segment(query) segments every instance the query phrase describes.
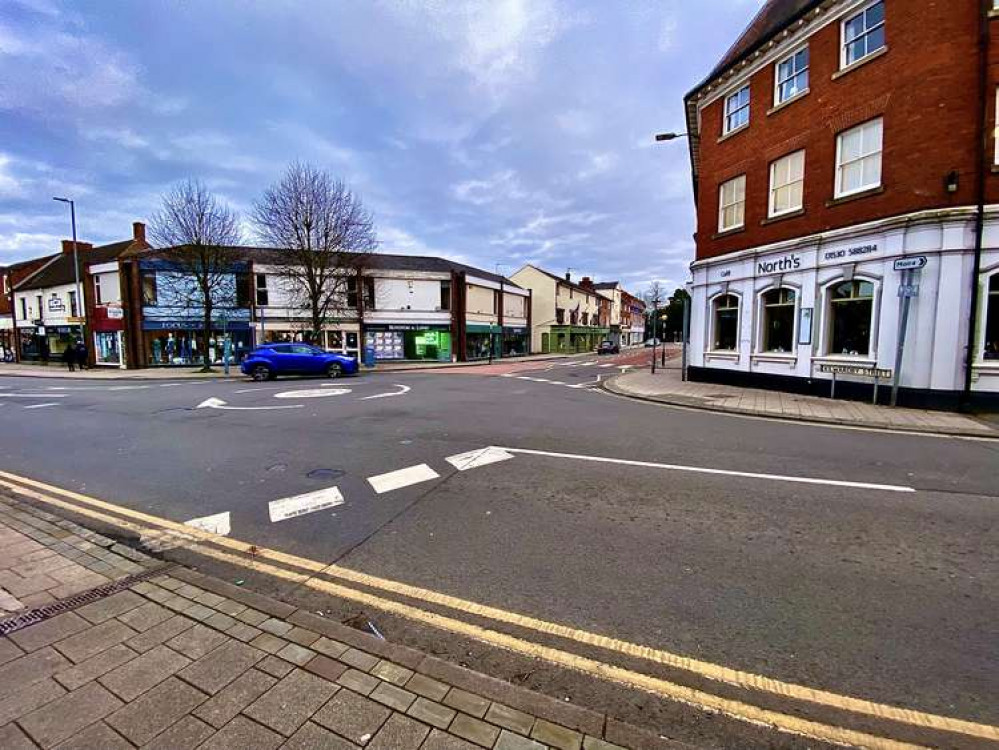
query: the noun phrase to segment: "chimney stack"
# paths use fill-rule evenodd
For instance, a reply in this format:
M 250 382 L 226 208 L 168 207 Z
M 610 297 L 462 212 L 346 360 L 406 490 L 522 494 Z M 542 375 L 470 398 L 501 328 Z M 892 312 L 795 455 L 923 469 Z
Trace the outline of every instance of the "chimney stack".
M 590 277 L 583 277 L 580 282 L 580 286 L 589 289 L 594 289 L 594 283 Z
M 571 273 L 570 271 L 566 271 L 565 275 L 565 279 L 567 282 L 571 282 Z
M 72 254 L 73 250 L 73 241 L 70 239 L 65 239 L 61 241 L 63 255 L 64 254 Z M 93 248 L 92 243 L 77 241 L 77 249 L 78 253 L 82 253 Z
M 138 243 L 146 243 L 146 227 L 144 223 L 140 222 L 133 222 L 133 240 Z

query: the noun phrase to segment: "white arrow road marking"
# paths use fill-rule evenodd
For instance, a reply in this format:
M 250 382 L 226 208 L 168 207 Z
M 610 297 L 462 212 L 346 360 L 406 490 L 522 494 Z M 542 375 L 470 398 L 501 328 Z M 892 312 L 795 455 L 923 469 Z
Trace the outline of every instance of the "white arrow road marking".
M 212 397 L 197 405 L 196 409 L 209 408 L 224 410 L 274 410 L 302 408 L 303 404 L 272 406 L 240 407 L 230 406 L 224 400 Z
M 394 388 L 401 388 L 401 391 L 393 391 L 390 393 L 377 393 L 373 396 L 366 396 L 361 399 L 357 399 L 360 401 L 367 401 L 374 398 L 391 398 L 394 396 L 401 396 L 404 394 L 408 393 L 413 389 L 406 385 L 401 385 L 397 384 L 392 386 Z
M 336 486 L 269 502 L 268 507 L 271 522 L 277 522 L 342 505 L 345 501 L 341 492 Z
M 447 457 L 446 461 L 460 471 L 465 471 L 471 469 L 507 460 L 513 458 L 512 454 L 502 449 L 491 446 Z
M 760 473 L 650 462 L 595 456 L 503 447 L 499 449 L 515 454 L 524 454 L 613 464 L 687 472 L 796 483 L 909 493 L 916 492 L 915 487 L 868 483 Z
M 215 534 L 225 536 L 229 534 L 231 530 L 230 517 L 229 511 L 199 518 L 192 519 L 185 522 L 185 525 Z
M 25 409 L 36 409 L 49 407 L 58 405 L 58 402 L 50 402 L 48 403 L 44 403 L 31 405 L 22 407 Z
M 426 464 L 420 464 L 387 473 L 370 477 L 367 480 L 377 494 L 381 494 L 415 484 L 438 478 L 439 474 Z
M 274 398 L 283 399 L 308 398 L 321 398 L 348 394 L 352 391 L 347 388 L 332 388 L 328 389 L 305 389 L 290 391 L 286 391 L 274 394 Z

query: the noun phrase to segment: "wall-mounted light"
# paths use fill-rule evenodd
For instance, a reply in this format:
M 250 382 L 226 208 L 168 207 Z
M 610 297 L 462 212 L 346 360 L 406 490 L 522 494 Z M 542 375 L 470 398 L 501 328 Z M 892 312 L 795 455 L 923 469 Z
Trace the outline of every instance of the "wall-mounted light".
M 948 193 L 952 194 L 957 192 L 959 187 L 959 174 L 956 170 L 952 170 L 945 176 L 945 188 Z

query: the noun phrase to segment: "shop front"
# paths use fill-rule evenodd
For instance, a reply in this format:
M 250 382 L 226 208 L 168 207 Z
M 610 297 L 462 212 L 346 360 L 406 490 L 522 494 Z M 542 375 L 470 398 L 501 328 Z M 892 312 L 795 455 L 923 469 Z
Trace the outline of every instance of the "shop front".
M 610 329 L 606 327 L 597 327 L 564 325 L 551 327 L 549 337 L 549 351 L 553 353 L 580 353 L 595 350 L 601 341 L 609 335 Z
M 125 368 L 124 335 L 124 318 L 121 306 L 95 306 L 91 328 L 93 335 L 93 349 L 95 366 Z
M 149 367 L 160 367 L 194 365 L 202 363 L 205 357 L 202 326 L 191 320 L 145 320 L 143 324 L 143 343 L 145 359 Z M 223 364 L 227 339 L 230 347 L 230 364 L 239 364 L 252 348 L 252 334 L 248 321 L 230 321 L 223 324 L 219 321 L 215 320 L 208 343 L 208 361 L 213 364 Z
M 492 325 L 486 324 L 470 324 L 466 325 L 465 348 L 465 361 L 472 361 L 493 358 L 498 358 L 502 357 L 503 329 L 497 324 Z
M 372 349 L 376 360 L 409 360 L 450 362 L 452 357 L 452 339 L 450 327 L 445 325 L 395 324 L 370 324 L 365 326 L 364 339 L 366 348 Z
M 504 326 L 503 330 L 502 353 L 503 357 L 527 356 L 530 351 L 530 330 L 525 326 Z
M 30 327 L 19 327 L 20 360 L 27 362 L 39 362 L 60 361 L 65 350 L 70 346 L 75 344 L 80 336 L 80 328 L 76 326 L 31 325 Z
M 282 342 L 299 342 L 306 341 L 329 351 L 338 352 L 351 357 L 360 359 L 360 324 L 345 324 L 334 327 L 330 326 L 321 332 L 318 341 L 314 339 L 301 323 L 279 322 L 273 324 L 269 323 L 262 325 L 257 323 L 255 333 L 255 344 Z
M 13 358 L 13 353 L 16 349 L 16 330 L 13 325 L 13 321 L 7 317 L 0 320 L 0 361 L 8 361 L 8 358 Z

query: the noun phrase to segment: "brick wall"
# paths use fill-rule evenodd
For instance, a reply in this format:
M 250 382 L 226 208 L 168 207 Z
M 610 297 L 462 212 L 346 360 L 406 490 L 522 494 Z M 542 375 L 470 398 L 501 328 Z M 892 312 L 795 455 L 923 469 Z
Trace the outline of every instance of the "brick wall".
M 844 226 L 924 209 L 972 205 L 975 201 L 975 179 L 978 96 L 978 0 L 886 0 L 886 53 L 834 79 L 839 67 L 840 22 L 829 23 L 810 38 L 809 93 L 773 112 L 775 66 L 762 66 L 751 78 L 751 112 L 749 127 L 721 141 L 724 101 L 717 99 L 701 111 L 697 249 L 697 258 L 711 257 Z M 884 117 L 882 193 L 833 204 L 836 133 L 877 116 Z M 803 148 L 805 152 L 804 214 L 768 222 L 769 166 L 774 159 Z M 740 174 L 747 174 L 745 229 L 718 237 L 719 184 Z M 987 180 L 988 201 L 999 201 L 999 176 L 990 173 Z M 945 176 L 954 169 L 959 173 L 959 190 L 951 195 L 944 188 Z M 991 56 L 993 81 L 999 80 L 999 52 L 993 42 Z M 994 82 L 987 93 L 990 120 L 995 114 Z M 999 28 L 999 22 L 992 21 L 994 35 Z

